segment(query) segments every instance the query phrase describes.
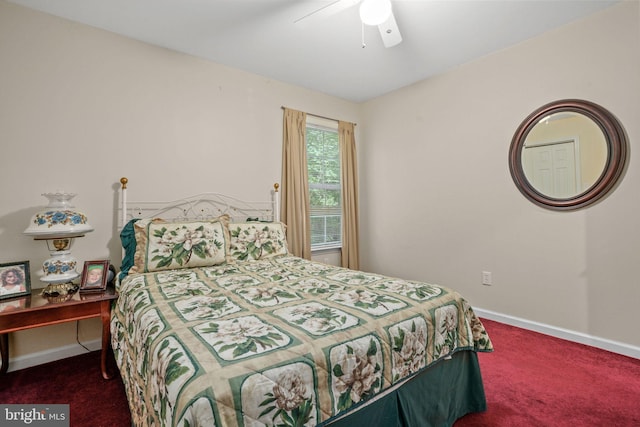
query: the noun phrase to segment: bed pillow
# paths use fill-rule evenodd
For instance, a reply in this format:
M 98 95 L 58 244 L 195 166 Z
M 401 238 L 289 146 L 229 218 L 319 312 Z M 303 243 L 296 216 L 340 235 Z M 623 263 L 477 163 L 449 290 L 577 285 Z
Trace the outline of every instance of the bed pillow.
M 170 222 L 159 219 L 144 219 L 137 222 L 133 225 L 135 233 L 136 247 L 133 266 L 129 271 L 135 273 L 142 273 L 173 269 L 210 266 L 227 262 L 229 252 L 228 215 L 211 220 L 176 222 Z
M 233 223 L 229 224 L 230 245 L 230 256 L 232 260 L 258 260 L 288 254 L 288 250 L 286 238 L 286 225 L 279 222 L 264 223 L 260 222 L 247 222 L 243 223 Z

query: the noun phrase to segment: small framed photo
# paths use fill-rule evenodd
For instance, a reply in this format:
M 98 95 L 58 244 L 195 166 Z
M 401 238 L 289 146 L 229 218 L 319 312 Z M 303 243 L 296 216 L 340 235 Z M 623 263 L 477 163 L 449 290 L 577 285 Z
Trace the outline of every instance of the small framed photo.
M 21 296 L 29 295 L 31 291 L 29 260 L 28 261 L 15 262 L 0 264 L 0 299 L 11 298 Z
M 105 291 L 107 284 L 107 280 L 109 268 L 109 260 L 97 260 L 93 261 L 85 261 L 82 276 L 80 287 L 80 291 Z

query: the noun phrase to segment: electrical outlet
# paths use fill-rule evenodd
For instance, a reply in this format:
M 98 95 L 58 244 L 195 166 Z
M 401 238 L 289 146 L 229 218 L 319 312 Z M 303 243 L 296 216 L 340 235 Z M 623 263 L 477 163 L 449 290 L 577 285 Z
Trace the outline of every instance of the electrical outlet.
M 482 274 L 482 284 L 485 285 L 492 285 L 492 273 L 488 271 L 483 271 Z

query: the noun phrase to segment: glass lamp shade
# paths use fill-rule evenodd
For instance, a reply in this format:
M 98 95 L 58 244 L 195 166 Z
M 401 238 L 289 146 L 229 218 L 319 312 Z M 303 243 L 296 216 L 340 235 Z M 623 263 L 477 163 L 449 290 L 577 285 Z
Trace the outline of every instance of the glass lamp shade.
M 379 25 L 388 20 L 392 12 L 391 0 L 363 0 L 360 6 L 359 11 L 360 17 L 363 23 L 367 25 L 374 26 Z
M 49 199 L 49 203 L 45 210 L 38 212 L 33 216 L 29 225 L 24 234 L 28 235 L 40 240 L 44 239 L 48 239 L 83 236 L 85 233 L 93 231 L 93 227 L 88 224 L 87 218 L 83 213 L 76 211 L 71 204 L 71 199 L 77 195 L 73 193 L 55 192 L 57 193 L 47 193 L 41 194 Z
M 45 240 L 49 249 L 50 257 L 43 262 L 41 281 L 51 284 L 68 283 L 81 275 L 76 271 L 77 259 L 71 255 L 71 248 L 74 238 L 81 237 L 86 233 L 93 231 L 93 227 L 88 224 L 86 215 L 75 210 L 70 201 L 77 194 L 71 193 L 57 192 L 43 194 L 49 201 L 48 207 L 34 215 L 24 234 L 32 237 L 36 240 Z

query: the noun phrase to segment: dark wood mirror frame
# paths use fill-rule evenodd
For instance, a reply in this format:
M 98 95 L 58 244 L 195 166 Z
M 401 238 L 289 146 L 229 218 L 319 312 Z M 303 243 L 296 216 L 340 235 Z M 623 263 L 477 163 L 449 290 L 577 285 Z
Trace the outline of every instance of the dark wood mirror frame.
M 552 102 L 541 107 L 529 115 L 518 127 L 512 139 L 509 154 L 509 165 L 511 174 L 516 186 L 525 197 L 537 205 L 554 210 L 575 210 L 593 204 L 613 189 L 625 169 L 627 157 L 627 141 L 623 127 L 613 114 L 601 106 L 591 102 L 577 99 L 567 99 Z M 527 136 L 536 124 L 546 116 L 562 112 L 572 112 L 581 114 L 593 120 L 600 128 L 605 136 L 608 154 L 605 165 L 599 179 L 588 189 L 574 197 L 566 198 L 554 198 L 541 193 L 533 187 L 525 175 L 522 163 L 522 153 Z

